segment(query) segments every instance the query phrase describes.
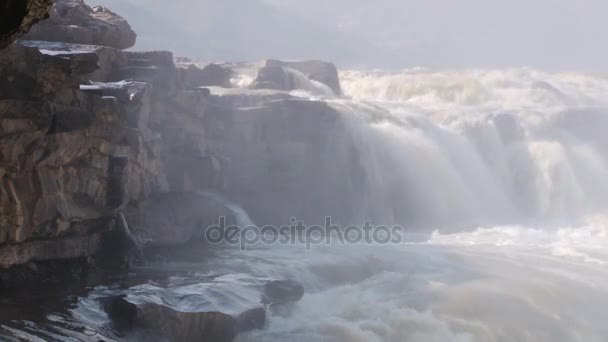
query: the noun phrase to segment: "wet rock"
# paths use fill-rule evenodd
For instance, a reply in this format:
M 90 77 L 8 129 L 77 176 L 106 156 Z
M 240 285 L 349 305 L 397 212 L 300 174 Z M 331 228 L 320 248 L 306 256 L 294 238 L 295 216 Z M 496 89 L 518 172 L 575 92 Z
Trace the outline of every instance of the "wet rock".
M 47 50 L 42 48 L 28 46 L 27 44 L 15 44 L 0 53 L 0 99 L 41 99 L 46 100 L 54 96 L 59 90 L 75 88 L 86 79 L 87 75 L 98 69 L 96 53 L 89 51 L 75 51 L 67 49 L 56 51 Z
M 137 36 L 125 19 L 102 6 L 90 7 L 82 0 L 57 0 L 50 11 L 50 18 L 32 27 L 30 31 L 25 37 L 31 40 L 38 40 L 108 46 L 120 49 L 124 49 L 134 46 Z
M 291 90 L 298 89 L 297 78 L 281 65 L 271 65 L 263 67 L 259 70 L 256 78 L 250 87 L 253 89 L 267 89 L 291 91 Z
M 264 66 L 259 71 L 255 81 L 251 86 L 252 89 L 269 89 L 290 91 L 298 89 L 311 90 L 310 87 L 318 87 L 313 83 L 311 86 L 310 81 L 314 81 L 319 82 L 327 87 L 338 97 L 342 94 L 337 68 L 334 64 L 327 62 L 313 60 L 309 61 L 305 61 L 287 62 L 275 60 L 267 60 Z
M 48 12 L 54 2 L 51 0 L 5 0 L 0 3 L 0 51 L 29 30 L 31 26 L 48 17 Z
M 202 283 L 178 285 L 171 284 L 164 286 L 147 284 L 130 288 L 124 295 L 103 300 L 104 306 L 117 329 L 129 330 L 136 328 L 143 328 L 158 332 L 174 341 L 231 341 L 240 333 L 264 327 L 266 319 L 266 305 L 281 302 L 297 301 L 302 296 L 297 296 L 301 287 L 290 281 L 266 281 L 237 275 L 216 277 Z
M 189 64 L 185 67 L 179 68 L 179 71 L 185 85 L 190 88 L 213 86 L 227 87 L 231 87 L 230 79 L 232 75 L 232 71 L 226 67 L 211 63 L 207 65 L 202 69 L 193 64 Z
M 117 325 L 122 327 L 151 329 L 170 338 L 174 341 L 195 341 L 200 340 L 219 341 L 232 341 L 238 333 L 249 330 L 263 327 L 266 317 L 265 309 L 262 304 L 250 299 L 256 297 L 256 293 L 252 290 L 237 284 L 229 283 L 208 283 L 169 288 L 163 288 L 150 285 L 144 285 L 130 289 L 130 293 L 122 298 L 117 298 L 105 304 L 105 308 Z
M 128 54 L 124 51 L 109 47 L 95 45 L 77 44 L 58 42 L 23 40 L 19 40 L 19 45 L 37 49 L 42 53 L 51 56 L 64 57 L 70 60 L 88 61 L 87 68 L 76 71 L 86 75 L 86 80 L 101 82 L 111 82 L 118 78 L 123 79 L 116 75 L 117 71 L 125 67 L 128 63 Z
M 263 224 L 281 212 L 304 218 L 319 216 L 310 203 L 326 204 L 322 198 L 335 189 L 312 181 L 320 178 L 318 165 L 329 165 L 330 156 L 322 152 L 332 137 L 336 114 L 327 104 L 295 98 L 282 91 L 201 87 L 209 85 L 229 86 L 230 70 L 222 65 L 211 64 L 202 69 L 176 67 L 172 53 L 164 51 L 136 52 L 119 50 L 134 42 L 134 37 L 122 19 L 103 9 L 88 7 L 80 0 L 66 0 L 55 3 L 51 19 L 33 31 L 29 38 L 64 40 L 60 42 L 21 40 L 0 52 L 0 249 L 0 264 L 8 266 L 38 260 L 89 256 L 96 248 L 65 248 L 65 253 L 59 253 L 56 247 L 43 248 L 33 242 L 48 241 L 60 246 L 64 239 L 78 238 L 85 247 L 94 234 L 111 230 L 111 225 L 88 231 L 82 226 L 100 220 L 111 220 L 122 211 L 134 233 L 153 246 L 179 246 L 196 238 L 201 229 L 217 222 L 217 216 L 230 216 L 230 209 L 199 195 L 206 190 L 224 191 L 254 213 Z M 334 65 L 321 62 L 288 62 L 268 61 L 267 67 L 289 70 L 308 82 L 327 83 L 321 88 L 339 90 Z M 211 95 L 211 89 L 224 91 L 223 95 Z M 310 163 L 310 156 L 320 157 Z M 272 195 L 286 192 L 286 197 Z
M 302 285 L 294 281 L 290 280 L 276 280 L 268 283 L 264 285 L 264 290 L 263 299 L 265 303 L 274 304 L 289 302 L 295 302 L 300 300 L 304 295 L 304 289 Z
M 143 198 L 154 188 L 162 188 L 165 182 L 160 174 L 159 163 L 143 138 L 148 122 L 150 99 L 149 84 L 135 82 L 111 83 L 88 83 L 87 78 L 98 70 L 100 48 L 73 44 L 20 41 L 0 53 L 0 206 L 0 243 L 12 243 L 38 239 L 50 239 L 73 234 L 75 223 L 110 217 L 126 203 Z M 4 264 L 28 262 L 28 258 L 42 258 L 44 254 L 32 245 L 26 245 L 30 250 L 20 252 L 21 257 L 16 259 L 5 256 L 0 259 Z M 48 252 L 48 259 L 68 257 Z M 66 253 L 77 257 L 86 253 Z
M 156 220 L 144 235 L 160 245 L 174 245 L 192 240 L 192 227 L 200 228 L 201 212 L 207 222 L 215 211 L 213 203 L 197 202 L 203 206 L 185 205 L 180 209 L 166 205 L 165 197 L 171 200 L 174 193 L 192 194 L 208 189 L 217 189 L 223 187 L 221 159 L 208 153 L 204 124 L 210 93 L 208 88 L 189 88 L 180 78 L 171 53 L 163 51 L 141 52 L 126 52 L 109 47 L 55 42 L 21 40 L 0 53 L 0 247 L 25 243 L 18 259 L 5 254 L 0 264 L 26 263 L 32 258 L 44 260 L 44 252 L 27 242 L 91 234 L 80 228 L 82 223 L 113 218 L 127 207 L 138 208 L 135 215 L 127 218 L 136 228 L 149 209 L 160 215 L 184 215 L 180 220 Z M 96 250 L 87 248 L 85 252 L 58 254 L 48 252 L 48 259 L 87 255 Z M 178 226 L 183 234 L 170 231 Z

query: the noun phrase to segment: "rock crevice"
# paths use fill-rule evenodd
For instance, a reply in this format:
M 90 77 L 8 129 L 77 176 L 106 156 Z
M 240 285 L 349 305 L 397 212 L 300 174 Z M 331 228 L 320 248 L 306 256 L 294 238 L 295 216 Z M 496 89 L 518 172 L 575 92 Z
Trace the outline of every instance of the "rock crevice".
M 52 5 L 53 0 L 5 0 L 0 3 L 0 50 L 2 50 L 20 36 L 24 34 L 36 23 L 48 17 L 48 12 Z

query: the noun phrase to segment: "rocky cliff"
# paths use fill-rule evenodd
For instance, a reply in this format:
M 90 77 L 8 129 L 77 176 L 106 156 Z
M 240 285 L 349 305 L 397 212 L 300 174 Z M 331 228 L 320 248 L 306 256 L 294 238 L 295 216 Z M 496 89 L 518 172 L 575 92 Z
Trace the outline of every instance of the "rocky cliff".
M 339 167 L 331 165 L 334 155 L 348 146 L 347 141 L 337 149 L 327 149 L 337 141 L 332 135 L 339 126 L 339 113 L 325 103 L 292 96 L 288 93 L 302 83 L 281 84 L 283 75 L 295 72 L 299 81 L 336 94 L 341 92 L 335 66 L 322 62 L 266 62 L 251 89 L 230 89 L 232 73 L 228 67 L 213 64 L 201 69 L 191 63 L 176 64 L 170 52 L 128 52 L 120 49 L 133 45 L 136 36 L 124 20 L 106 8 L 88 6 L 79 0 L 61 0 L 52 7 L 50 19 L 35 26 L 26 37 L 0 52 L 0 266 L 5 268 L 32 262 L 89 257 L 103 250 L 110 232 L 134 233 L 136 242 L 151 246 L 173 246 L 185 243 L 220 216 L 230 216 L 230 210 L 215 196 L 204 195 L 210 191 L 222 193 L 245 205 L 261 223 L 285 223 L 289 216 L 312 220 L 335 211 L 346 215 L 347 210 L 333 200 L 335 191 L 342 193 L 349 187 Z M 267 70 L 279 68 L 277 79 Z
M 213 157 L 206 155 L 203 121 L 210 91 L 203 89 L 187 89 L 174 66 L 172 54 L 165 52 L 143 53 L 125 52 L 106 47 L 32 41 L 21 41 L 2 52 L 0 59 L 0 112 L 2 124 L 0 150 L 2 185 L 0 200 L 2 219 L 0 231 L 0 262 L 4 266 L 49 258 L 66 258 L 92 254 L 98 247 L 97 234 L 112 229 L 117 213 L 137 207 L 137 203 L 171 193 L 190 193 L 214 187 L 218 166 Z M 90 248 L 69 248 L 78 238 Z M 48 252 L 57 249 L 58 254 Z
M 61 1 L 55 4 L 50 21 L 41 23 L 29 34 L 29 38 L 53 38 L 61 42 L 22 40 L 0 51 L 0 266 L 6 267 L 36 261 L 73 258 L 92 255 L 101 248 L 103 233 L 113 230 L 118 221 L 114 218 L 129 207 L 132 213 L 139 202 L 174 192 L 196 191 L 213 186 L 214 174 L 217 170 L 212 158 L 206 155 L 202 122 L 210 92 L 203 90 L 186 86 L 185 76 L 177 71 L 170 52 L 133 53 L 106 46 L 126 47 L 134 42 L 134 36 L 123 19 L 102 8 L 90 8 L 80 1 Z M 108 32 L 100 22 L 119 23 L 114 40 L 130 42 L 112 44 Z M 84 33 L 75 26 L 106 34 Z M 79 25 L 67 25 L 75 20 Z
M 264 327 L 268 308 L 286 305 L 302 298 L 305 289 L 296 282 L 264 277 L 190 275 L 184 283 L 157 281 L 152 278 L 120 282 L 115 279 L 129 278 L 139 270 L 131 267 L 128 277 L 125 271 L 133 261 L 141 261 L 158 251 L 198 255 L 204 245 L 202 230 L 226 216 L 230 223 L 241 223 L 242 213 L 232 201 L 242 204 L 260 224 L 288 223 L 291 216 L 317 223 L 326 214 L 336 213 L 347 218 L 360 207 L 347 208 L 336 200 L 336 194 L 354 196 L 352 184 L 357 183 L 339 167 L 351 161 L 353 155 L 347 151 L 350 142 L 341 132 L 340 113 L 326 103 L 289 93 L 296 90 L 333 98 L 341 93 L 336 67 L 320 61 L 296 62 L 267 61 L 249 88 L 242 79 L 234 82 L 235 66 L 214 64 L 199 67 L 194 63 L 165 51 L 139 52 L 123 51 L 134 44 L 136 36 L 124 19 L 104 7 L 89 7 L 81 0 L 57 0 L 50 10 L 50 18 L 37 24 L 21 39 L 2 49 L 36 21 L 46 16 L 49 2 L 32 0 L 22 2 L 8 1 L 4 9 L 24 17 L 5 26 L 0 44 L 0 291 L 4 307 L 0 312 L 0 337 L 37 336 L 61 339 L 64 335 L 76 340 L 99 340 L 71 323 L 48 336 L 44 326 L 54 331 L 55 321 L 25 328 L 19 325 L 32 318 L 20 310 L 30 306 L 32 293 L 49 293 L 50 302 L 65 302 L 62 293 L 96 292 L 95 285 L 111 283 L 113 290 L 100 296 L 90 293 L 84 297 L 97 305 L 92 311 L 108 319 L 97 335 L 122 340 L 122 334 L 141 329 L 177 341 L 205 340 L 232 341 L 238 333 Z M 36 315 L 43 317 L 49 308 L 35 307 Z M 17 313 L 3 309 L 15 306 Z M 83 316 L 68 319 L 78 323 Z

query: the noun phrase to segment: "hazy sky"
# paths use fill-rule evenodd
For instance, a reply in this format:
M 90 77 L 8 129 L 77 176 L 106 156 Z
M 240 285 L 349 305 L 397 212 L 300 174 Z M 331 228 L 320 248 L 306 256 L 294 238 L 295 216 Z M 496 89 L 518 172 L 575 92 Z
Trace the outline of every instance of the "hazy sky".
M 317 58 L 335 61 L 342 66 L 401 68 L 416 66 L 441 67 L 486 67 L 531 66 L 547 69 L 608 71 L 608 1 L 604 0 L 171 0 L 86 0 L 91 4 L 103 4 L 127 18 L 140 36 L 137 49 L 170 49 L 178 54 L 206 60 L 259 60 L 267 57 L 296 59 Z

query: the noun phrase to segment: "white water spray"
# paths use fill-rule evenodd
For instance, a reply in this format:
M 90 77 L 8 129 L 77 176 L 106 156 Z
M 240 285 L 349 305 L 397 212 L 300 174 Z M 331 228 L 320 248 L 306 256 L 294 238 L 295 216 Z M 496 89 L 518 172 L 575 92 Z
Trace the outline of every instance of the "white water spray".
M 292 340 L 349 342 L 446 341 L 606 341 L 608 333 L 602 318 L 608 313 L 608 186 L 602 181 L 608 177 L 608 139 L 603 131 L 608 127 L 608 79 L 580 74 L 549 74 L 527 69 L 451 72 L 409 71 L 398 73 L 343 71 L 343 91 L 353 99 L 328 100 L 343 116 L 346 128 L 357 146 L 370 188 L 370 210 L 390 220 L 416 225 L 428 225 L 438 228 L 425 242 L 388 246 L 331 246 L 298 256 L 297 252 L 276 248 L 257 257 L 267 257 L 274 273 L 305 280 L 307 295 L 290 312 L 274 314 L 267 329 L 240 337 L 241 341 L 263 341 Z
M 573 220 L 605 212 L 608 207 L 608 183 L 596 181 L 608 177 L 608 140 L 602 128 L 608 126 L 608 80 L 583 74 L 549 74 L 526 69 L 511 70 L 447 72 L 407 71 L 400 73 L 344 71 L 342 77 L 344 92 L 354 100 L 333 100 L 332 105 L 343 113 L 360 151 L 367 174 L 376 176 L 377 184 L 371 189 L 384 196 L 384 206 L 390 206 L 400 222 L 444 226 L 508 223 Z

